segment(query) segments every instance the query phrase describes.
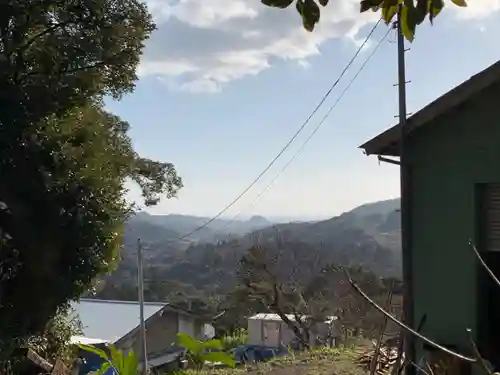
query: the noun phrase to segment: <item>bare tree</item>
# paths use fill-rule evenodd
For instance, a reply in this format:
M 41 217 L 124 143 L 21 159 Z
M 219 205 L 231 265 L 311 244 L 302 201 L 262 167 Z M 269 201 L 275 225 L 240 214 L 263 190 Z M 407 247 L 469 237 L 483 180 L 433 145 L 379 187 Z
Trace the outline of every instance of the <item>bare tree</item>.
M 259 300 L 268 311 L 275 313 L 290 327 L 302 347 L 306 348 L 310 346 L 312 331 L 317 324 L 325 322 L 329 316 L 335 315 L 339 318 L 338 323 L 357 312 L 361 312 L 367 305 L 354 298 L 350 287 L 343 272 L 343 268 L 325 263 L 317 253 L 309 251 L 307 255 L 300 253 L 300 249 L 292 245 L 288 246 L 282 242 L 275 248 L 265 248 L 259 245 L 252 246 L 241 260 L 238 275 L 240 285 L 249 300 Z M 369 283 L 371 289 L 381 290 L 381 286 L 376 277 L 372 277 Z M 354 269 L 365 276 L 369 274 L 359 269 Z

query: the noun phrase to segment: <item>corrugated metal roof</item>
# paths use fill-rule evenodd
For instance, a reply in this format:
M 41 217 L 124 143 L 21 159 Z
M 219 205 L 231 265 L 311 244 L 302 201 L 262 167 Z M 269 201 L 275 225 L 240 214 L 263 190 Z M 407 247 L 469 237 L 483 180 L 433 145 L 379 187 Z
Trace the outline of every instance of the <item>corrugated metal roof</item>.
M 113 342 L 131 330 L 139 324 L 139 303 L 134 301 L 120 301 L 89 299 L 81 299 L 80 302 L 73 302 L 72 307 L 79 316 L 83 326 L 83 336 L 92 338 L 97 337 L 109 342 Z M 144 317 L 147 319 L 161 309 L 167 303 L 145 303 L 144 308 Z

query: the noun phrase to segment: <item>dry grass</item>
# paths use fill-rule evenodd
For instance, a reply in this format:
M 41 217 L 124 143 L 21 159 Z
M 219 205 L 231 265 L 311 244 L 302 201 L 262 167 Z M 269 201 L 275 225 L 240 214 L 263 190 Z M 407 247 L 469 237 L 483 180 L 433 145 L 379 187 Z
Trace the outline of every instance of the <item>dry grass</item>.
M 203 375 L 364 375 L 365 371 L 361 367 L 356 364 L 356 359 L 359 354 L 359 350 L 347 349 L 322 349 L 305 353 L 301 353 L 296 355 L 273 359 L 271 361 L 250 366 L 231 369 L 226 368 L 220 369 L 207 369 L 202 372 Z

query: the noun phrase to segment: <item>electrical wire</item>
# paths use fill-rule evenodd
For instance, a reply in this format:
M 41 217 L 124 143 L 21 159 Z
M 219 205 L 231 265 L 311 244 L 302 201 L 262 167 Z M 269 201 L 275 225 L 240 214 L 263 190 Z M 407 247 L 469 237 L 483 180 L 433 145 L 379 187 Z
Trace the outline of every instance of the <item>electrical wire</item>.
M 379 19 L 368 34 L 363 42 L 359 47 L 354 55 L 343 70 L 339 76 L 323 97 L 321 100 L 311 113 L 306 120 L 269 164 L 236 198 L 227 205 L 218 213 L 210 219 L 208 221 L 179 238 L 179 240 L 183 240 L 206 227 L 221 216 L 242 198 L 264 175 L 269 170 L 288 148 L 304 129 L 312 118 L 323 104 L 354 62 L 374 32 L 381 23 L 381 19 Z
M 329 116 L 333 110 L 351 87 L 354 82 L 370 61 L 381 45 L 388 37 L 392 29 L 388 29 L 386 33 L 378 42 L 372 51 L 365 60 L 356 73 L 329 109 L 321 120 L 292 157 L 275 176 L 270 182 L 254 199 L 245 209 L 241 211 L 229 220 L 222 228 L 225 228 L 231 224 L 242 214 L 244 210 L 248 209 L 254 206 L 259 199 L 268 191 L 269 191 L 274 184 L 278 179 L 298 157 L 304 149 L 305 147 L 317 132 Z

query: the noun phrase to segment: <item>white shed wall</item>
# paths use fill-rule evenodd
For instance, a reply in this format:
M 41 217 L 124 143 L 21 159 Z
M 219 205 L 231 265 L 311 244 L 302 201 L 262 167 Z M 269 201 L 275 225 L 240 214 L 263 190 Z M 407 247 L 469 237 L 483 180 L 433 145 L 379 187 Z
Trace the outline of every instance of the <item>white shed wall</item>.
M 294 333 L 293 332 L 286 323 L 282 322 L 281 325 L 281 341 L 285 346 L 291 343 L 291 342 L 295 337 Z
M 253 319 L 249 319 L 248 322 L 248 343 L 251 345 L 262 345 L 262 320 Z
M 190 335 L 195 338 L 195 327 L 194 320 L 186 317 L 181 316 L 181 314 L 178 314 L 178 332 L 181 333 L 185 333 Z
M 275 346 L 282 344 L 286 346 L 290 344 L 295 338 L 293 331 L 286 323 L 269 314 L 258 314 L 260 315 L 248 319 L 248 342 L 252 345 L 271 345 Z M 330 330 L 332 337 L 336 337 L 335 323 L 333 326 L 326 323 L 318 323 L 311 333 L 311 345 L 314 345 L 315 339 L 313 338 L 318 337 L 324 342 Z M 279 332 L 276 336 L 275 331 L 276 324 L 278 327 Z

